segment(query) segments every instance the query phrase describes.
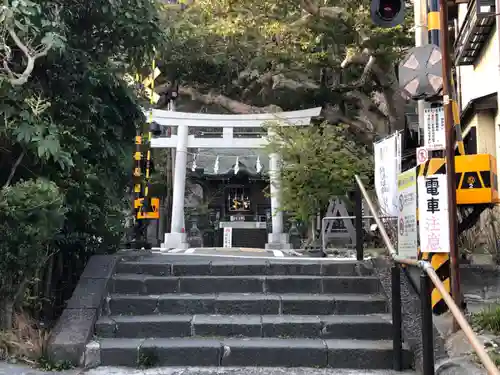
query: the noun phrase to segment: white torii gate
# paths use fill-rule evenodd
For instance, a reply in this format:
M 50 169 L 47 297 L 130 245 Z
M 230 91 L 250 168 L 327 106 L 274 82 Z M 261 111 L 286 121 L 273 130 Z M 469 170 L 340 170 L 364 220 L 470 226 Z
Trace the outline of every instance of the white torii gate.
M 244 148 L 263 148 L 267 143 L 267 138 L 255 138 L 233 137 L 233 128 L 259 128 L 270 122 L 278 122 L 284 126 L 291 125 L 300 126 L 309 125 L 312 117 L 319 116 L 322 107 L 312 108 L 312 109 L 275 113 L 232 115 L 211 114 L 178 112 L 166 110 L 153 110 L 153 121 L 162 126 L 177 127 L 177 134 L 169 137 L 157 137 L 152 139 L 151 148 L 176 148 L 176 157 L 174 175 L 171 232 L 166 234 L 162 248 L 188 248 L 187 236 L 184 232 L 184 202 L 187 162 L 187 148 L 213 148 L 217 149 Z M 280 204 L 279 177 L 279 156 L 271 153 L 269 167 L 272 219 L 272 233 L 269 234 L 267 247 L 275 249 L 283 249 L 290 248 L 287 234 L 283 232 L 283 213 L 279 210 Z M 222 138 L 199 138 L 189 134 L 189 127 L 199 127 L 222 128 Z

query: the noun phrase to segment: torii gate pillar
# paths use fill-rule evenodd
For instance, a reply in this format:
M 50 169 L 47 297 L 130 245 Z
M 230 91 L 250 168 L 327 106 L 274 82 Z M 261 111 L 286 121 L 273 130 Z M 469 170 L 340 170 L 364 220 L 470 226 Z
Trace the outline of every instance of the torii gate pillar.
M 161 247 L 178 248 L 188 248 L 187 235 L 185 230 L 184 213 L 185 188 L 186 184 L 187 155 L 188 147 L 188 136 L 189 130 L 188 126 L 178 126 L 176 154 L 175 161 L 173 188 L 172 212 L 171 221 L 171 232 L 165 234 L 165 245 Z
M 280 198 L 281 200 L 280 179 L 280 162 L 278 154 L 274 153 L 270 155 L 269 169 L 270 187 L 270 194 L 272 218 L 272 232 L 268 234 L 268 242 L 266 245 L 266 249 L 273 249 L 277 250 L 282 249 L 291 249 L 288 234 L 283 231 L 283 211 L 280 209 L 281 205 Z
M 233 137 L 233 128 L 260 128 L 270 121 L 278 121 L 285 126 L 293 125 L 298 126 L 310 124 L 311 117 L 319 116 L 321 107 L 311 109 L 270 114 L 222 115 L 177 112 L 162 110 L 153 110 L 153 121 L 163 126 L 177 127 L 177 134 L 169 137 L 160 137 L 152 139 L 151 148 L 176 148 L 176 156 L 174 176 L 171 232 L 165 234 L 165 241 L 161 247 L 167 249 L 188 247 L 184 224 L 184 203 L 188 148 L 222 148 L 227 149 L 236 148 L 262 148 L 266 146 L 267 138 L 255 138 Z M 283 214 L 280 209 L 280 171 L 279 158 L 278 154 L 271 154 L 269 168 L 272 218 L 272 231 L 268 236 L 267 249 L 291 249 L 287 234 L 283 232 Z M 223 136 L 214 138 L 198 137 L 189 134 L 189 127 L 197 127 L 222 128 Z

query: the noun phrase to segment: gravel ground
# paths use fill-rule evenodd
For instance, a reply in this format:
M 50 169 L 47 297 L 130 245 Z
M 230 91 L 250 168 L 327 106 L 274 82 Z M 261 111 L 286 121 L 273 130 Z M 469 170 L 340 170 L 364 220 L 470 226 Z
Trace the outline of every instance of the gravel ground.
M 141 370 L 128 368 L 110 367 L 99 367 L 95 369 L 87 370 L 76 369 L 57 372 L 47 372 L 33 369 L 29 367 L 21 365 L 0 362 L 0 375 L 54 375 L 58 374 L 63 375 L 165 375 L 416 375 L 414 371 L 402 372 L 396 372 L 388 370 L 379 370 L 375 371 L 359 370 L 326 369 L 306 368 L 254 368 L 248 367 L 244 368 L 206 367 L 201 368 L 197 367 L 186 367 L 182 368 L 170 367 Z

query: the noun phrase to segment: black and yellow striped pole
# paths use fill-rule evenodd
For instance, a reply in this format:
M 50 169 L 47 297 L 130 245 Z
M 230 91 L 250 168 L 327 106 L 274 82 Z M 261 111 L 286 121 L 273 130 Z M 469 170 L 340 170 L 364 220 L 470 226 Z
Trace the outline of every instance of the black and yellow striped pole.
M 451 269 L 451 258 L 449 253 L 423 253 L 419 251 L 419 259 L 425 260 L 431 263 L 437 274 L 443 283 L 447 291 L 451 293 L 452 289 L 452 285 L 451 278 L 452 274 Z M 427 16 L 428 28 L 429 42 L 439 47 L 441 46 L 442 38 L 447 36 L 447 28 L 444 33 L 441 27 L 442 20 L 439 0 L 428 0 L 428 18 Z M 432 159 L 417 167 L 417 175 L 424 177 L 446 173 L 446 164 L 444 159 Z M 452 89 L 443 91 L 452 93 L 451 98 L 444 99 L 450 101 L 453 109 L 453 121 L 458 149 L 460 154 L 464 154 L 464 146 L 462 138 L 458 106 L 453 94 L 455 90 Z M 431 301 L 434 314 L 439 315 L 447 311 L 448 308 L 440 292 L 432 285 L 431 294 Z M 447 75 L 443 75 L 443 85 L 447 85 L 446 90 L 451 86 L 446 80 Z M 454 199 L 455 205 L 449 207 L 450 212 L 456 213 L 456 199 Z M 453 225 L 453 221 L 450 221 L 450 225 Z M 448 172 L 454 174 L 453 170 Z M 453 252 L 454 248 L 449 250 Z M 452 244 L 456 241 L 452 240 Z M 447 133 L 449 128 L 446 128 Z
M 440 39 L 439 41 L 440 33 L 440 29 L 439 6 L 439 0 L 428 0 L 428 4 L 427 25 L 428 31 L 429 43 L 438 46 L 440 45 Z
M 443 34 L 441 30 L 440 22 L 440 7 L 439 0 L 428 0 L 428 13 L 427 17 L 428 27 L 429 42 L 439 47 L 441 46 L 441 39 Z M 453 119 L 455 130 L 456 141 L 460 155 L 465 155 L 464 145 L 463 140 L 460 122 L 460 115 L 457 100 L 457 96 L 453 80 L 450 73 L 450 101 L 453 111 Z
M 448 185 L 448 209 L 449 229 L 450 267 L 451 290 L 454 301 L 458 306 L 462 306 L 462 298 L 460 284 L 459 254 L 457 240 L 458 242 L 458 231 L 457 204 L 456 193 L 457 185 L 455 173 L 455 150 L 456 142 L 460 141 L 458 150 L 464 152 L 463 141 L 461 138 L 461 131 L 457 104 L 455 90 L 453 86 L 452 71 L 452 67 L 448 26 L 448 5 L 446 0 L 440 0 L 441 45 L 442 63 L 443 95 L 444 115 L 446 135 L 446 150 L 445 154 Z M 454 318 L 453 323 L 454 331 L 458 330 L 459 326 Z M 457 131 L 460 135 L 460 140 L 457 136 Z
M 447 290 L 453 295 L 455 301 L 460 305 L 460 294 L 457 245 L 457 215 L 455 173 L 455 146 L 458 146 L 458 152 L 464 156 L 465 153 L 461 130 L 459 112 L 452 80 L 448 44 L 447 4 L 441 0 L 429 0 L 428 24 L 429 42 L 441 48 L 443 63 L 443 100 L 445 115 L 446 147 L 446 159 L 431 159 L 417 168 L 418 176 L 428 176 L 447 173 L 448 179 L 448 190 L 450 237 L 450 253 L 419 253 L 419 258 L 430 262 Z M 441 294 L 434 286 L 430 291 L 433 311 L 437 316 L 448 310 Z
M 153 107 L 155 103 L 153 94 L 154 92 L 154 86 L 156 65 L 154 59 L 151 66 L 152 70 L 152 75 L 150 81 L 151 91 L 149 95 L 150 97 L 150 108 L 147 120 L 147 138 L 145 141 L 145 147 L 146 161 L 145 165 L 144 188 L 144 199 L 139 213 L 138 214 L 138 218 L 143 216 L 148 210 L 150 206 L 149 188 L 151 173 L 151 137 L 152 139 L 151 125 L 153 122 Z M 150 85 L 145 84 L 146 87 Z
M 458 148 L 459 155 L 465 155 L 465 151 L 462 132 L 460 120 L 460 113 L 457 100 L 457 95 L 455 86 L 453 81 L 453 77 L 450 76 L 451 83 L 450 84 L 450 92 L 451 94 L 450 103 L 452 107 L 453 119 L 454 126 L 455 130 L 456 144 Z M 451 76 L 451 71 L 450 74 Z
M 159 219 L 159 198 L 150 198 L 150 185 L 152 158 L 151 145 L 153 117 L 153 107 L 157 100 L 155 96 L 154 87 L 154 81 L 158 73 L 154 59 L 152 65 L 152 74 L 142 82 L 145 90 L 148 94 L 150 99 L 150 108 L 145 126 L 146 129 L 138 129 L 135 139 L 135 146 L 134 159 L 135 163 L 133 176 L 134 180 L 134 202 L 133 206 L 135 219 L 135 225 L 134 229 L 135 241 L 138 247 L 145 247 L 149 249 L 150 245 L 147 240 L 147 227 L 148 219 Z M 141 82 L 140 77 L 136 74 L 136 81 Z M 143 163 L 144 165 L 144 174 L 143 171 Z

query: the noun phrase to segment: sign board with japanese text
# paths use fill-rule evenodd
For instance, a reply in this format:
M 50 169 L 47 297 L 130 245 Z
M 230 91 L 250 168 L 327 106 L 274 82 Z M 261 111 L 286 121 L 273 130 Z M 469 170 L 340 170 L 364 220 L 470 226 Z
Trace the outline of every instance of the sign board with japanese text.
M 418 235 L 417 230 L 417 183 L 416 168 L 413 168 L 398 175 L 398 255 L 408 258 L 417 258 Z
M 438 174 L 429 176 L 418 176 L 418 187 L 419 227 L 421 252 L 446 253 L 450 253 L 449 240 L 449 222 L 448 213 L 447 178 L 445 174 Z
M 397 177 L 400 166 L 401 159 L 398 153 L 398 142 L 400 138 L 400 133 L 397 133 L 387 138 L 374 144 L 375 174 L 375 188 L 381 211 L 383 215 L 398 216 L 397 199 Z
M 424 112 L 424 145 L 427 150 L 444 150 L 446 147 L 446 139 L 444 119 L 444 111 L 443 107 L 438 107 L 436 108 L 426 108 Z
M 223 247 L 226 248 L 231 248 L 232 246 L 232 227 L 224 227 L 223 232 Z

